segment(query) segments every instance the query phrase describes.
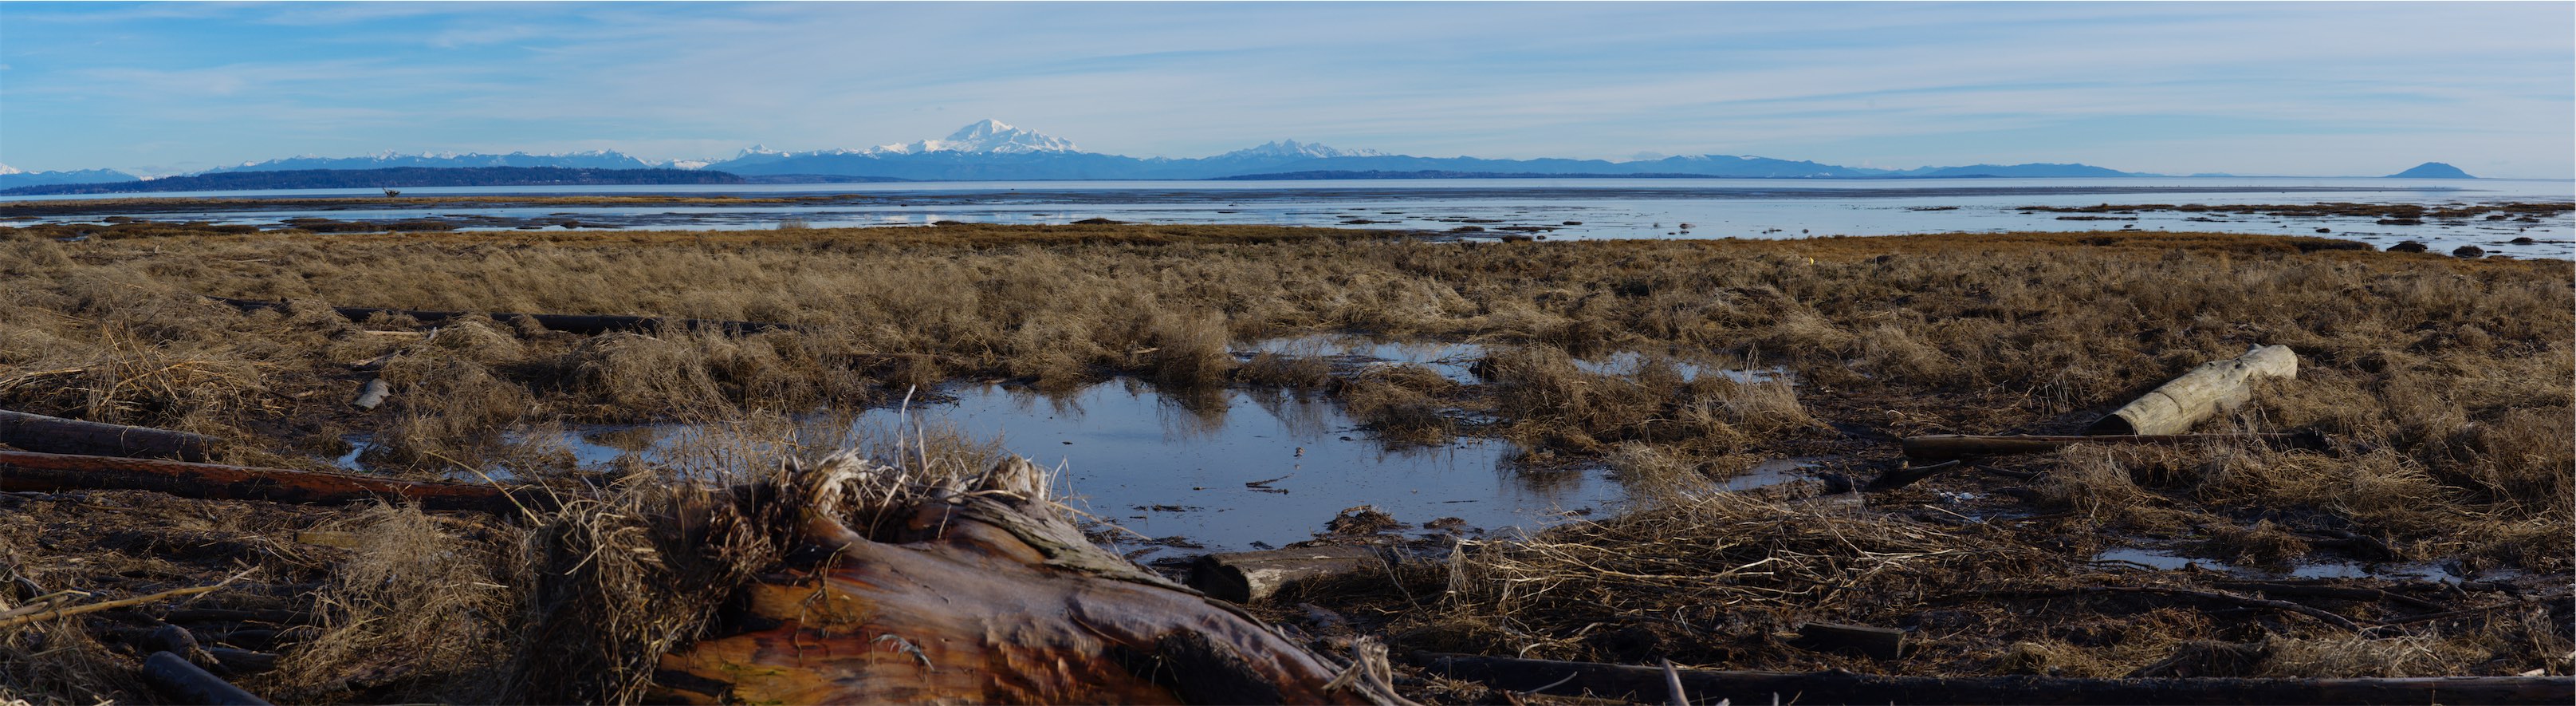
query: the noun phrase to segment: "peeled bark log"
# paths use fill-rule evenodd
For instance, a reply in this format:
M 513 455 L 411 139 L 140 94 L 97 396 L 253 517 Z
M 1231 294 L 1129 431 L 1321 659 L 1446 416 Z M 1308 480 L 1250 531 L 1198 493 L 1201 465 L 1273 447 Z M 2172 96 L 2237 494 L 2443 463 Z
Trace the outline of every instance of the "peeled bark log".
M 1161 579 L 1092 544 L 1042 496 L 1041 470 L 1014 458 L 961 494 L 934 493 L 900 501 L 891 511 L 903 520 L 871 539 L 845 526 L 836 490 L 805 502 L 798 541 L 828 556 L 810 565 L 782 567 L 747 589 L 745 632 L 700 640 L 689 649 L 662 657 L 653 699 L 686 702 L 881 703 L 1360 703 L 1365 691 L 1335 683 L 1336 669 L 1235 608 Z M 862 462 L 836 456 L 821 473 L 833 474 Z M 843 488 L 838 480 L 814 487 Z
M 2262 377 L 2296 378 L 2298 362 L 2295 353 L 2285 345 L 2256 347 L 2236 359 L 2207 363 L 2125 405 L 2086 429 L 2088 435 L 2161 435 L 2186 433 L 2197 421 L 2244 404 L 2251 396 L 2251 380 Z
M 213 438 L 191 433 L 59 418 L 0 409 L 0 443 L 25 450 L 54 453 L 150 458 L 169 458 L 192 461 L 205 461 L 219 442 Z
M 1955 435 L 1932 435 L 1907 437 L 1902 440 L 1903 454 L 1913 463 L 1927 463 L 2007 455 L 2048 452 L 2077 444 L 2148 444 L 2173 445 L 2214 441 L 2258 441 L 2280 447 L 2317 449 L 2326 447 L 2324 436 L 2312 431 L 2287 433 L 2064 436 L 2022 435 L 1997 436 Z
M 1200 558 L 1191 569 L 1190 586 L 1217 598 L 1242 604 L 1264 599 L 1295 583 L 1380 568 L 1386 563 L 1376 548 L 1356 546 L 1325 546 L 1317 547 L 1212 554 Z
M 1701 702 L 1835 704 L 1947 704 L 1972 703 L 2067 704 L 2422 704 L 2426 703 L 2565 704 L 2576 698 L 2576 679 L 2565 677 L 2476 677 L 2287 679 L 2200 678 L 2093 679 L 2019 676 L 1993 677 L 1910 677 L 1869 675 L 1838 671 L 1807 673 L 1699 670 L 1678 670 L 1679 679 L 1694 699 Z M 1484 683 L 1495 688 L 1560 695 L 1586 695 L 1642 702 L 1659 701 L 1668 690 L 1664 671 L 1654 667 L 1415 652 L 1412 661 L 1438 675 Z
M 548 330 L 593 335 L 617 331 L 648 331 L 665 327 L 691 331 L 714 330 L 729 335 L 740 336 L 767 331 L 802 331 L 802 326 L 774 323 L 611 315 L 496 313 L 484 314 L 495 321 L 509 322 L 522 317 L 532 320 Z M 433 324 L 472 315 L 479 312 L 428 311 L 356 307 L 334 307 L 336 313 L 353 321 L 363 321 L 377 314 L 406 316 L 424 324 Z M 283 302 L 208 297 L 243 310 L 281 310 L 287 305 Z
M 323 504 L 358 502 L 373 499 L 409 499 L 430 510 L 473 510 L 509 516 L 520 508 L 547 509 L 554 507 L 552 496 L 540 489 L 393 480 L 355 475 L 158 460 L 8 451 L 0 451 L 0 491 L 52 491 L 74 489 L 130 489 L 155 491 L 188 498 Z

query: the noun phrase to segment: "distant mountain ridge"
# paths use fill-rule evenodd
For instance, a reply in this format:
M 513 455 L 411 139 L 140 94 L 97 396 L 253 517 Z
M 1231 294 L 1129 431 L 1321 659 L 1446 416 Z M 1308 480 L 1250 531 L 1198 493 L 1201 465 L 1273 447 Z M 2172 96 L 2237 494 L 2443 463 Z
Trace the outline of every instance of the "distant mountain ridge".
M 103 169 L 27 172 L 0 163 L 0 191 L 22 187 L 67 184 L 79 184 L 139 181 L 139 177 L 119 171 Z
M 586 169 L 638 169 L 671 168 L 669 164 L 656 164 L 615 151 L 597 150 L 593 151 L 553 154 L 531 154 L 517 151 L 507 154 L 457 153 L 406 155 L 389 152 L 359 157 L 329 158 L 310 155 L 254 162 L 208 170 L 199 174 L 266 171 L 337 170 L 365 170 L 395 168 L 540 167 Z
M 743 184 L 743 177 L 717 171 L 656 169 L 588 169 L 549 167 L 396 167 L 364 170 L 339 170 L 329 169 L 232 172 L 110 183 L 35 185 L 0 190 L 1 195 L 30 195 L 347 188 L 394 188 L 464 186 Z
M 653 162 L 610 150 L 549 154 L 509 153 L 381 154 L 339 158 L 308 156 L 252 162 L 202 172 L 198 175 L 282 171 L 479 168 L 541 168 L 723 172 L 760 182 L 817 183 L 825 181 L 1154 180 L 1240 179 L 1256 175 L 1297 175 L 1283 178 L 1309 178 L 1318 173 L 1369 175 L 1349 178 L 1448 178 L 1497 176 L 1795 178 L 1860 179 L 1891 178 L 2106 178 L 2166 176 L 2069 163 L 1985 164 L 1892 169 L 1845 166 L 1753 156 L 1701 155 L 1622 161 L 1552 158 L 1520 159 L 1414 156 L 1281 139 L 1204 158 L 1134 157 L 1083 151 L 1076 142 L 989 119 L 969 124 L 943 138 L 863 147 L 784 152 L 755 145 L 728 159 Z M 24 174 L 0 165 L 0 189 L 48 184 L 132 181 L 134 176 L 107 170 Z M 2406 178 L 2474 178 L 2446 164 L 2431 162 L 2392 176 Z
M 1376 175 L 1368 178 L 1425 178 L 1395 175 L 1475 175 L 1690 176 L 1748 178 L 2025 177 L 2105 177 L 2152 176 L 2078 164 L 1983 165 L 1895 170 L 1859 168 L 1748 156 L 1705 155 L 1622 162 L 1549 158 L 1522 160 L 1463 157 L 1422 157 L 1283 140 L 1203 158 L 1140 158 L 1082 151 L 1072 142 L 987 119 L 967 126 L 945 139 L 871 148 L 784 152 L 755 147 L 704 167 L 745 175 L 843 175 L 930 181 L 961 180 L 1091 180 L 1234 179 L 1263 174 L 1347 173 Z

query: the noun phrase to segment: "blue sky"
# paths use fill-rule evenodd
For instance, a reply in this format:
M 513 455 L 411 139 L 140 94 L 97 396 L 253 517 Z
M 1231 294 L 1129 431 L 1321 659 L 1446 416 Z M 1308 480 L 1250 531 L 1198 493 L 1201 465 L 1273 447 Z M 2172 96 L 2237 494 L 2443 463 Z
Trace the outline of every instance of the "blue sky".
M 755 143 L 795 151 L 931 139 L 986 117 L 1076 141 L 1086 150 L 1140 156 L 1199 157 L 1283 138 L 1428 156 L 1631 158 L 1643 155 L 1738 154 L 1882 167 L 2049 161 L 2168 173 L 2376 175 L 2443 160 L 2485 177 L 2576 177 L 2576 3 L 1634 3 L 893 3 L 431 3 L 149 4 L 0 2 L 0 162 L 29 171 L 106 167 L 158 175 L 300 154 L 347 156 L 378 152 L 619 150 L 650 159 L 723 158 Z

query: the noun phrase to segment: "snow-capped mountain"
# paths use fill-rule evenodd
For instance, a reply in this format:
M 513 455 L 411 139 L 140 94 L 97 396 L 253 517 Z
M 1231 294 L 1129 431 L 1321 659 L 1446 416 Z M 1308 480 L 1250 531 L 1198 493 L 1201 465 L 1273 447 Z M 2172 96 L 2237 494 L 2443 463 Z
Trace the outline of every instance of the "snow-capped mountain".
M 1344 150 L 1317 143 L 1302 143 L 1292 139 L 1275 141 L 1218 155 L 1212 159 L 1251 158 L 1288 158 L 1295 159 L 1320 158 L 1391 156 L 1387 153 L 1372 149 Z
M 580 152 L 545 154 L 514 152 L 507 154 L 461 153 L 438 153 L 407 155 L 390 151 L 359 157 L 333 158 L 308 155 L 291 158 L 252 162 L 210 170 L 204 173 L 325 169 L 340 170 L 375 169 L 406 167 L 541 167 L 635 169 L 655 168 L 659 165 L 615 151 L 594 150 Z
M 121 171 L 101 169 L 58 171 L 25 171 L 0 163 L 0 190 L 29 186 L 123 182 L 137 181 L 138 177 Z
M 1018 128 L 990 118 L 964 127 L 945 138 L 879 146 L 865 151 L 874 154 L 921 154 L 933 152 L 949 152 L 1007 154 L 1021 154 L 1043 152 L 1081 152 L 1072 141 Z

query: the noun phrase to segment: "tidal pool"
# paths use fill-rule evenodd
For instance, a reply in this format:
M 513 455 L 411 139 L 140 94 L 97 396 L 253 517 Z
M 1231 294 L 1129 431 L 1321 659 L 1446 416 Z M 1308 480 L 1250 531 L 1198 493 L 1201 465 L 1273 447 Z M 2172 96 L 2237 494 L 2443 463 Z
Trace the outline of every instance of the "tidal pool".
M 1600 468 L 1524 470 L 1512 443 L 1467 437 L 1433 447 L 1393 447 L 1377 442 L 1333 402 L 1287 392 L 1234 389 L 1191 399 L 1175 398 L 1139 381 L 1121 379 L 1050 397 L 1018 384 L 961 384 L 940 391 L 949 400 L 860 413 L 853 426 L 893 431 L 918 425 L 956 430 L 971 439 L 996 439 L 1008 451 L 1061 470 L 1058 487 L 1068 505 L 1120 530 L 1108 531 L 1121 550 L 1149 548 L 1219 551 L 1253 549 L 1309 539 L 1344 509 L 1367 505 L 1414 526 L 1449 517 L 1487 533 L 1532 529 L 1605 510 L 1625 497 L 1623 489 Z M 629 457 L 649 463 L 675 453 L 694 428 L 668 425 L 566 427 L 560 440 L 584 466 L 601 466 Z M 363 448 L 341 459 L 354 467 Z

